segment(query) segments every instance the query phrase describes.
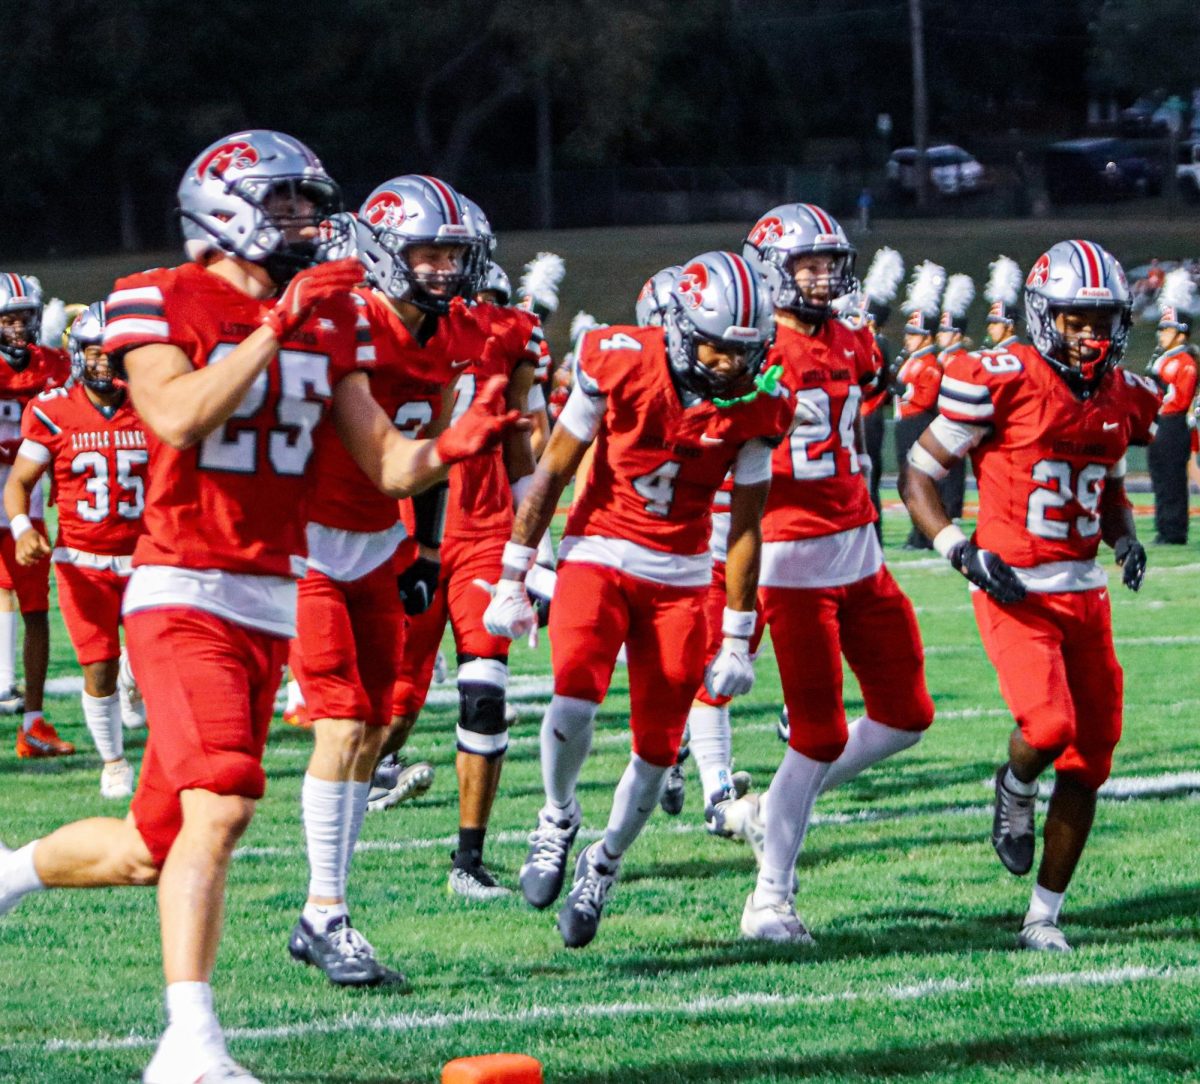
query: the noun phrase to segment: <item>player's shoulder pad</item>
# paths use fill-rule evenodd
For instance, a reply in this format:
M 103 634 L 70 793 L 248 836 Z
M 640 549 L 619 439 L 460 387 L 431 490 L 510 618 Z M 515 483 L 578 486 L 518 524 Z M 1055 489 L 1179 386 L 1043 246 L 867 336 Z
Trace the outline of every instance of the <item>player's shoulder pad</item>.
M 592 329 L 581 336 L 577 349 L 576 364 L 576 377 L 585 392 L 592 395 L 605 394 L 620 381 L 645 370 L 650 358 L 656 353 L 665 353 L 665 334 L 662 328 L 627 325 L 610 325 Z
M 986 350 L 974 352 L 959 352 L 953 355 L 945 365 L 939 391 L 938 408 L 940 413 L 953 421 L 979 425 L 991 424 L 994 420 L 997 406 L 1011 393 L 1010 389 L 1019 386 L 1019 380 L 1025 369 L 1025 364 L 1015 352 L 1007 350 Z

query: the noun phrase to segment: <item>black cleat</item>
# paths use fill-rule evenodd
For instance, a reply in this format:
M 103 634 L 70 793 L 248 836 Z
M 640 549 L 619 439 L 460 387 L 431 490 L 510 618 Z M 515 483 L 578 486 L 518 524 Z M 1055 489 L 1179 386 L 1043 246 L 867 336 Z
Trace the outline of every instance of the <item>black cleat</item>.
M 566 947 L 578 948 L 588 945 L 596 935 L 607 896 L 615 883 L 620 865 L 601 861 L 603 840 L 599 840 L 584 849 L 579 855 L 576 866 L 574 884 L 558 916 L 558 927 Z
M 540 812 L 537 825 L 529 837 L 529 852 L 519 872 L 519 880 L 525 900 L 537 909 L 544 909 L 554 902 L 560 894 L 564 882 L 568 854 L 581 826 L 581 812 L 576 804 L 572 815 L 556 821 Z
M 995 778 L 995 798 L 992 843 L 1003 865 L 1012 873 L 1019 876 L 1029 872 L 1033 864 L 1035 848 L 1035 812 L 1036 794 L 1027 796 L 1015 793 L 1007 788 L 1003 783 L 1008 766 L 1003 764 L 997 771 Z
M 333 984 L 344 986 L 407 986 L 408 980 L 402 973 L 386 967 L 376 960 L 373 947 L 351 924 L 348 917 L 336 918 L 325 934 L 317 934 L 302 916 L 292 931 L 287 949 L 295 960 L 319 968 Z

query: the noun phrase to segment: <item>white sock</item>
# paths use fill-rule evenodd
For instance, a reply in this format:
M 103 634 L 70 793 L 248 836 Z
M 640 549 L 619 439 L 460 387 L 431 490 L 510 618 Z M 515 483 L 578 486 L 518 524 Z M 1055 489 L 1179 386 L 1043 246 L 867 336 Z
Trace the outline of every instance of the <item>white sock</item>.
M 732 761 L 730 714 L 728 706 L 716 707 L 705 704 L 693 704 L 688 717 L 689 747 L 700 774 L 702 793 L 707 803 L 715 794 L 731 789 Z
M 1032 796 L 1038 793 L 1038 784 L 1037 780 L 1027 783 L 1020 780 L 1014 775 L 1011 766 L 1009 766 L 1002 781 L 1002 785 L 1012 793 L 1024 796 Z
M 829 765 L 800 754 L 789 746 L 769 788 L 770 815 L 766 820 L 763 862 L 758 874 L 754 898 L 758 904 L 777 904 L 785 902 L 792 891 L 796 862 L 803 844 L 813 807 Z
M 347 805 L 346 817 L 347 829 L 343 867 L 347 882 L 349 870 L 364 820 L 368 796 L 371 786 L 370 781 L 362 782 L 351 780 L 347 785 L 346 801 Z
M 315 904 L 307 901 L 302 912 L 302 917 L 315 932 L 322 935 L 326 933 L 330 925 L 337 919 L 349 916 L 348 907 L 344 901 L 340 903 L 328 904 Z
M 1024 925 L 1039 921 L 1047 921 L 1057 924 L 1065 893 L 1053 892 L 1035 883 L 1032 891 L 1029 908 L 1024 919 Z
M 298 681 L 291 679 L 286 682 L 286 693 L 285 712 L 293 712 L 299 707 L 305 705 L 305 701 Z
M 15 673 L 18 615 L 16 611 L 0 611 L 0 692 L 15 687 Z
M 616 788 L 609 820 L 604 837 L 604 849 L 611 858 L 619 858 L 635 840 L 655 809 L 668 768 L 654 765 L 633 754 Z
M 850 723 L 848 741 L 841 755 L 831 765 L 821 787 L 822 794 L 853 778 L 872 765 L 917 744 L 922 736 L 922 732 L 901 730 L 864 716 Z
M 27 733 L 31 730 L 34 722 L 40 718 L 43 718 L 44 712 L 40 709 L 35 711 L 25 711 L 23 715 L 22 730 Z
M 87 727 L 99 754 L 106 763 L 123 758 L 123 729 L 119 696 L 115 693 L 105 697 L 93 697 L 85 691 L 81 695 L 84 716 Z
M 0 915 L 7 913 L 25 896 L 34 892 L 44 890 L 45 886 L 38 875 L 34 866 L 33 853 L 38 840 L 34 840 L 13 852 L 0 852 Z
M 342 901 L 345 896 L 344 842 L 348 836 L 345 815 L 349 812 L 346 796 L 349 786 L 348 782 L 332 782 L 318 779 L 306 773 L 302 786 L 302 815 L 306 837 L 310 874 L 308 896 Z
M 540 736 L 542 777 L 547 801 L 545 808 L 548 813 L 559 818 L 574 808 L 576 784 L 583 765 L 590 751 L 594 721 L 599 705 L 583 699 L 554 695 L 543 719 Z

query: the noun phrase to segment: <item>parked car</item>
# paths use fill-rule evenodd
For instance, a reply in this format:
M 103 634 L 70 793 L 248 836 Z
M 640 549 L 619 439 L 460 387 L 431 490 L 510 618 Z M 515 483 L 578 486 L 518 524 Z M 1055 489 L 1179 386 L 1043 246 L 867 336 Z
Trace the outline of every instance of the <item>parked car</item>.
M 1137 151 L 1124 141 L 1114 138 L 1085 138 L 1056 143 L 1046 149 L 1044 163 L 1044 177 L 1048 198 L 1054 203 L 1095 200 L 1108 200 L 1135 195 L 1154 195 L 1162 191 L 1163 167 L 1160 161 Z
M 943 196 L 953 196 L 974 192 L 983 187 L 985 173 L 983 168 L 973 156 L 958 146 L 947 144 L 941 144 L 927 148 L 926 161 L 929 174 L 931 192 Z M 917 185 L 916 162 L 917 153 L 914 147 L 903 147 L 893 151 L 886 165 L 886 177 L 890 185 L 904 193 L 915 193 Z

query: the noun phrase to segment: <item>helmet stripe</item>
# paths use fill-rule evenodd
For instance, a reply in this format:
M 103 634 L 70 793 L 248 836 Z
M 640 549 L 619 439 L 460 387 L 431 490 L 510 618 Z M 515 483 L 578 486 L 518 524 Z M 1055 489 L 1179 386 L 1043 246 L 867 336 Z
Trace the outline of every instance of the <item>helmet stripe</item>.
M 422 174 L 423 179 L 435 190 L 442 203 L 448 224 L 459 225 L 460 219 L 458 203 L 452 192 L 445 183 L 434 177 Z
M 12 273 L 7 273 L 12 294 L 14 299 L 25 297 L 25 293 L 22 280 L 19 275 Z
M 804 208 L 808 211 L 816 223 L 820 233 L 831 234 L 835 232 L 831 221 L 826 213 L 820 208 L 815 205 L 807 204 L 803 204 Z
M 735 289 L 735 310 L 738 316 L 737 326 L 746 327 L 751 326 L 753 314 L 752 309 L 754 299 L 750 269 L 743 259 L 735 254 L 725 253 L 727 261 L 730 265 Z
M 1092 288 L 1100 286 L 1102 282 L 1101 264 L 1092 246 L 1088 242 L 1076 240 L 1072 244 L 1080 258 L 1085 286 Z

